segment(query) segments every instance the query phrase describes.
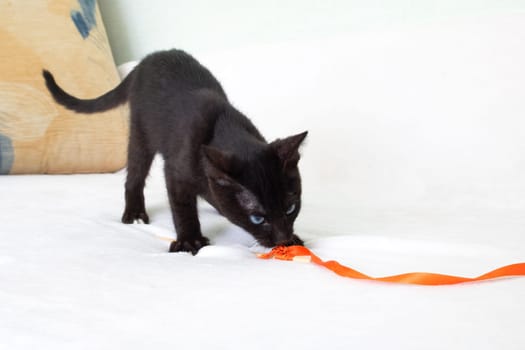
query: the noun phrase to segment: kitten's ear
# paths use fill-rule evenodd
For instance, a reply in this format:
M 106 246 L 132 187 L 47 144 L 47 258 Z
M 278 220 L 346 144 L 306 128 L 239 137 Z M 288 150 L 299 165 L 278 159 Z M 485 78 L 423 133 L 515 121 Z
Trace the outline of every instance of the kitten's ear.
M 300 157 L 299 152 L 299 147 L 304 140 L 307 135 L 307 130 L 305 132 L 282 139 L 278 139 L 272 142 L 270 145 L 276 152 L 278 156 L 281 160 L 285 168 L 296 166 L 298 162 Z
M 229 175 L 233 173 L 234 167 L 234 161 L 233 156 L 227 153 L 221 151 L 216 148 L 206 145 L 202 145 L 201 149 L 203 156 L 203 163 L 205 174 L 210 178 L 214 179 L 219 185 L 224 186 L 230 185 L 234 182 Z

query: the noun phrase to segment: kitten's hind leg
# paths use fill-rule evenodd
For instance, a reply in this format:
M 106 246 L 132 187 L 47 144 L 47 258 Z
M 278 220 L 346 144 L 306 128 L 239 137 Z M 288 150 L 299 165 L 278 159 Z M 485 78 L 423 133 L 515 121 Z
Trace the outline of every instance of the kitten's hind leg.
M 128 147 L 128 153 L 127 176 L 125 187 L 125 196 L 126 206 L 121 220 L 123 223 L 130 224 L 137 220 L 142 220 L 145 224 L 149 224 L 149 218 L 146 212 L 145 207 L 144 192 L 145 180 L 148 174 L 155 153 L 149 150 L 144 136 L 142 132 L 132 127 L 130 131 L 130 139 Z
M 169 249 L 170 252 L 191 252 L 194 256 L 203 247 L 209 244 L 209 239 L 203 236 L 201 232 L 197 209 L 197 196 L 189 190 L 192 186 L 190 184 L 176 180 L 173 171 L 169 171 L 169 166 L 166 166 L 165 172 L 166 182 L 172 214 L 177 236 L 177 240 L 172 243 Z

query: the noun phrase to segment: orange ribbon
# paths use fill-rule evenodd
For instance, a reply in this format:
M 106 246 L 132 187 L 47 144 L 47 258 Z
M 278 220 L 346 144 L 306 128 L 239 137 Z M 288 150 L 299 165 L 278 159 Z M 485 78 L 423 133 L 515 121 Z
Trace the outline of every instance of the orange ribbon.
M 350 278 L 371 280 L 387 282 L 423 285 L 446 285 L 485 280 L 503 277 L 514 276 L 525 276 L 525 263 L 520 263 L 504 266 L 477 277 L 471 278 L 433 273 L 419 272 L 415 272 L 383 277 L 372 277 L 350 268 L 342 265 L 335 261 L 330 261 L 324 262 L 307 248 L 302 246 L 291 246 L 287 247 L 277 247 L 268 253 L 258 255 L 259 258 L 266 259 L 273 258 L 283 260 L 310 261 L 318 265 L 326 267 L 341 276 Z

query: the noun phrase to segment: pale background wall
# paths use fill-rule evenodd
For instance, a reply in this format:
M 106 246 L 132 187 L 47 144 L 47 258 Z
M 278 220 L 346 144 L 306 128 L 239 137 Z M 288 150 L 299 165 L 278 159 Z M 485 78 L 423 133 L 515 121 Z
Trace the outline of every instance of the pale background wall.
M 98 0 L 117 64 L 139 59 L 148 53 L 156 50 L 175 47 L 183 48 L 195 54 L 205 53 L 211 51 L 275 42 L 305 40 L 330 37 L 337 34 L 363 31 L 392 30 L 428 22 L 438 22 L 448 18 L 476 15 L 486 13 L 504 13 L 510 11 L 525 11 L 525 1 L 521 0 L 376 0 L 266 0 L 262 1 L 224 0 L 220 1 L 208 0 L 177 1 L 165 0 L 131 1 L 127 0 Z

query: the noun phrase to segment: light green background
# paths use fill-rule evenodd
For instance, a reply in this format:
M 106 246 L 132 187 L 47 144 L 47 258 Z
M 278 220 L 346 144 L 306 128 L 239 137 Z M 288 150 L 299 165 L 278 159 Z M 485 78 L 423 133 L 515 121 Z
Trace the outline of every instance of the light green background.
M 507 11 L 525 12 L 525 0 L 400 0 L 396 1 L 378 0 L 278 0 L 253 1 L 231 0 L 214 1 L 206 0 L 178 1 L 162 0 L 135 1 L 125 0 L 98 0 L 117 64 L 132 60 L 137 60 L 149 53 L 157 50 L 175 47 L 184 49 L 195 54 L 225 49 L 271 42 L 304 40 L 331 36 L 354 31 L 395 29 L 400 27 L 416 25 L 422 22 L 439 21 L 449 17 L 466 16 L 475 16 L 489 12 Z

